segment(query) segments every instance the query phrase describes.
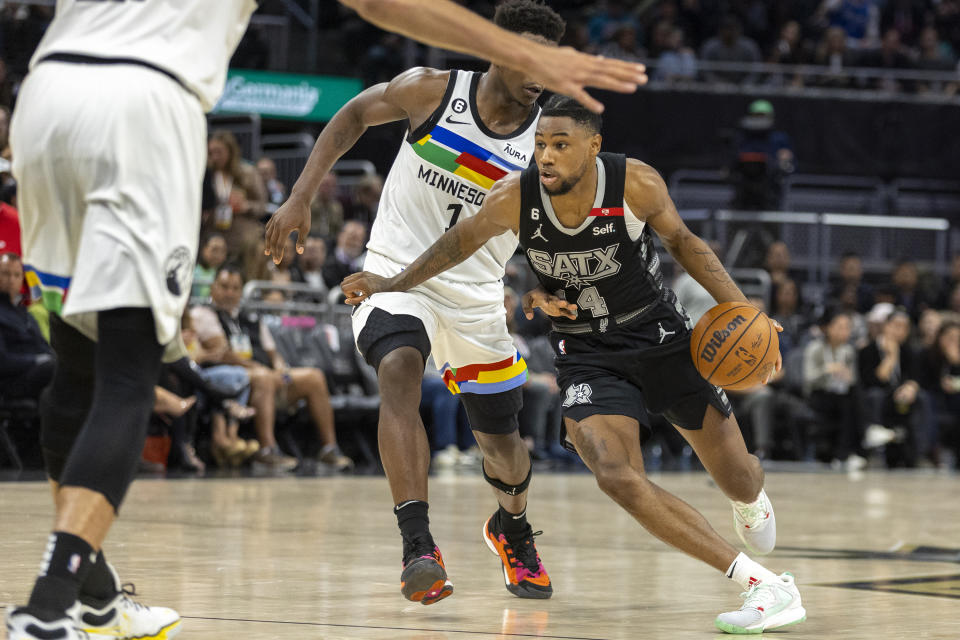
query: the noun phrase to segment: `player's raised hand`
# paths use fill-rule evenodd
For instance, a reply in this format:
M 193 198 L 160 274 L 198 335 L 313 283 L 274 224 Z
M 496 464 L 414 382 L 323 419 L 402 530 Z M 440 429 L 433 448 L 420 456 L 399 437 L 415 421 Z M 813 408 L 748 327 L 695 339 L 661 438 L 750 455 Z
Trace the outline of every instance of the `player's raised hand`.
M 283 257 L 286 240 L 295 229 L 298 233 L 296 244 L 296 252 L 301 255 L 311 227 L 311 214 L 309 201 L 292 196 L 273 214 L 267 224 L 265 232 L 265 255 L 272 256 L 275 264 L 279 264 Z
M 341 283 L 341 289 L 346 297 L 345 303 L 352 305 L 357 305 L 364 301 L 375 293 L 389 291 L 393 280 L 370 272 L 362 271 L 347 276 Z
M 768 384 L 775 376 L 775 374 L 780 372 L 782 367 L 782 354 L 778 351 L 777 358 L 774 369 L 764 382 L 764 384 Z M 771 322 L 778 333 L 784 332 L 784 329 L 778 321 L 768 317 Z
M 537 287 L 523 295 L 522 302 L 522 307 L 527 319 L 533 319 L 534 315 L 534 309 L 539 308 L 543 310 L 548 316 L 558 317 L 562 316 L 571 319 L 576 319 L 577 315 L 577 305 L 566 301 L 548 292 L 541 287 Z
M 584 90 L 586 86 L 626 93 L 631 93 L 647 82 L 646 69 L 644 65 L 600 56 L 585 54 L 570 47 L 551 47 L 543 46 L 543 55 L 537 55 L 535 65 L 531 70 L 532 76 L 544 84 L 547 89 L 572 97 L 592 111 L 599 113 L 603 111 L 603 105 Z

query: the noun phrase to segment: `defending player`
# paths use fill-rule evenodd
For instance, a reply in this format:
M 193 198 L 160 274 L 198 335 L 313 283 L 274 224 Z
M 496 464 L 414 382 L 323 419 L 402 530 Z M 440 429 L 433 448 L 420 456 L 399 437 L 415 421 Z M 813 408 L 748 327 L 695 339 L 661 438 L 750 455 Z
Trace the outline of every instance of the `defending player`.
M 791 574 L 777 575 L 728 545 L 692 507 L 649 481 L 644 472 L 640 440 L 649 430 L 648 410 L 661 414 L 677 427 L 733 506 L 737 533 L 750 550 L 762 554 L 774 549 L 776 532 L 773 511 L 763 489 L 763 471 L 757 458 L 748 454 L 725 393 L 702 380 L 689 357 L 690 323 L 672 291 L 664 287 L 651 231 L 655 231 L 671 255 L 720 302 L 746 300 L 708 246 L 684 226 L 657 171 L 645 164 L 621 155 L 601 153 L 600 118 L 566 96 L 554 96 L 544 108 L 536 133 L 536 166 L 498 181 L 477 216 L 459 222 L 406 270 L 388 279 L 366 272 L 350 276 L 341 284 L 349 303 L 367 306 L 369 296 L 406 290 L 464 261 L 493 236 L 515 234 L 542 286 L 524 297 L 525 311 L 540 307 L 553 319 L 558 385 L 566 391 L 564 446 L 572 445 L 596 476 L 599 487 L 657 537 L 725 573 L 746 589 L 744 607 L 717 617 L 716 627 L 731 633 L 754 633 L 802 621 L 806 615 Z
M 526 379 L 526 365 L 511 342 L 503 312 L 503 265 L 516 248 L 516 238 L 508 233 L 488 241 L 475 257 L 428 285 L 409 292 L 378 295 L 354 314 L 353 326 L 359 350 L 378 373 L 381 401 L 378 435 L 381 456 L 391 489 L 403 542 L 402 593 L 409 599 L 431 604 L 453 592 L 441 556 L 429 530 L 427 480 L 430 458 L 429 447 L 419 411 L 423 367 L 431 351 L 452 393 L 459 393 L 482 453 L 484 478 L 494 487 L 500 507 L 484 527 L 485 538 L 501 559 L 507 589 L 519 597 L 546 598 L 552 594 L 551 582 L 537 555 L 531 526 L 526 521 L 526 496 L 532 467 L 527 450 L 518 432 L 517 414 L 522 403 L 521 388 Z M 494 181 L 511 171 L 525 167 L 533 156 L 534 128 L 539 112 L 536 101 L 544 87 L 523 74 L 494 65 L 485 73 L 413 68 L 387 83 L 370 88 L 345 106 L 324 129 L 289 201 L 267 226 L 267 246 L 276 248 L 295 226 L 309 226 L 309 203 L 321 178 L 368 126 L 405 118 L 410 130 L 388 175 L 372 232 L 364 269 L 387 276 L 399 273 L 449 227 L 476 214 Z M 496 8 L 495 23 L 536 43 L 555 43 L 563 33 L 563 20 L 546 6 L 532 0 L 508 0 Z
M 7 612 L 8 637 L 70 640 L 80 637 L 142 638 L 173 637 L 180 631 L 180 617 L 170 609 L 140 607 L 126 597 L 100 549 L 133 476 L 143 443 L 163 348 L 172 341 L 189 291 L 199 227 L 201 177 L 205 160 L 205 110 L 211 109 L 222 92 L 228 61 L 256 6 L 255 0 L 98 2 L 58 0 L 55 17 L 34 55 L 13 116 L 11 136 L 19 192 L 28 278 L 55 314 L 51 321 L 51 340 L 58 357 L 56 373 L 42 406 L 42 442 L 58 513 L 29 605 Z M 377 24 L 443 47 L 456 49 L 527 70 L 555 89 L 565 85 L 581 92 L 585 84 L 631 92 L 644 79 L 642 67 L 524 41 L 446 0 L 340 0 Z

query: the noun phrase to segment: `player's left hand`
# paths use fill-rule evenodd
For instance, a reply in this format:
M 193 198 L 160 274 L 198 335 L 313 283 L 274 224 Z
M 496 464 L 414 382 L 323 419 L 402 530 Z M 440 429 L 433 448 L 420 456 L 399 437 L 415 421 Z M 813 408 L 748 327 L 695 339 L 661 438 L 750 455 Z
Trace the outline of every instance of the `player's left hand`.
M 774 371 L 770 375 L 764 383 L 765 384 L 769 383 L 772 378 L 774 378 L 775 374 L 780 372 L 782 367 L 782 355 L 778 349 L 778 353 Z M 785 330 L 780 323 L 774 319 L 770 318 L 771 322 L 779 334 Z
M 347 276 L 341 283 L 341 289 L 346 297 L 345 303 L 356 306 L 361 303 L 374 294 L 380 292 L 391 291 L 392 279 L 381 276 L 370 272 L 362 271 Z
M 272 256 L 275 264 L 279 264 L 282 260 L 287 238 L 293 231 L 297 230 L 296 253 L 303 254 L 305 242 L 309 234 L 311 226 L 310 202 L 292 195 L 285 203 L 272 215 L 267 224 L 265 232 L 265 255 Z
M 538 287 L 526 293 L 522 298 L 522 306 L 526 319 L 533 319 L 534 315 L 534 309 L 539 308 L 549 316 L 558 317 L 566 317 L 570 319 L 576 319 L 577 315 L 577 305 L 566 301 L 548 292 L 541 287 Z

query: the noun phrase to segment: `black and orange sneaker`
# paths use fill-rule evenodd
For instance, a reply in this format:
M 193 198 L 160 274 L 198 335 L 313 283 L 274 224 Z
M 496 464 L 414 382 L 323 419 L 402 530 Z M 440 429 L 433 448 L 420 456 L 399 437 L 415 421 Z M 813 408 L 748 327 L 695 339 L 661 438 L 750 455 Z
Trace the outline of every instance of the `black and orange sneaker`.
M 437 602 L 453 593 L 453 586 L 447 577 L 442 556 L 431 537 L 427 535 L 409 539 L 404 536 L 403 543 L 403 570 L 401 576 L 401 593 L 409 600 L 427 605 Z
M 500 558 L 506 587 L 508 591 L 521 598 L 546 599 L 552 596 L 553 589 L 548 575 L 541 562 L 534 543 L 534 537 L 540 535 L 542 531 L 533 532 L 529 524 L 521 535 L 507 537 L 500 525 L 497 512 L 486 521 L 483 530 L 484 540 L 492 552 Z

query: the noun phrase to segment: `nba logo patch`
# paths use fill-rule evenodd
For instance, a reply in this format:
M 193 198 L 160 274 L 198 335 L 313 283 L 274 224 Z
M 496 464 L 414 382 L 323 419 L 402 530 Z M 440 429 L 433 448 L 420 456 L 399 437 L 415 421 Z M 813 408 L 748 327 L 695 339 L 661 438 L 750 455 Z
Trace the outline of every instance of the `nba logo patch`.
M 558 349 L 560 353 L 565 355 L 566 354 L 565 343 L 565 339 L 561 339 L 558 344 Z

